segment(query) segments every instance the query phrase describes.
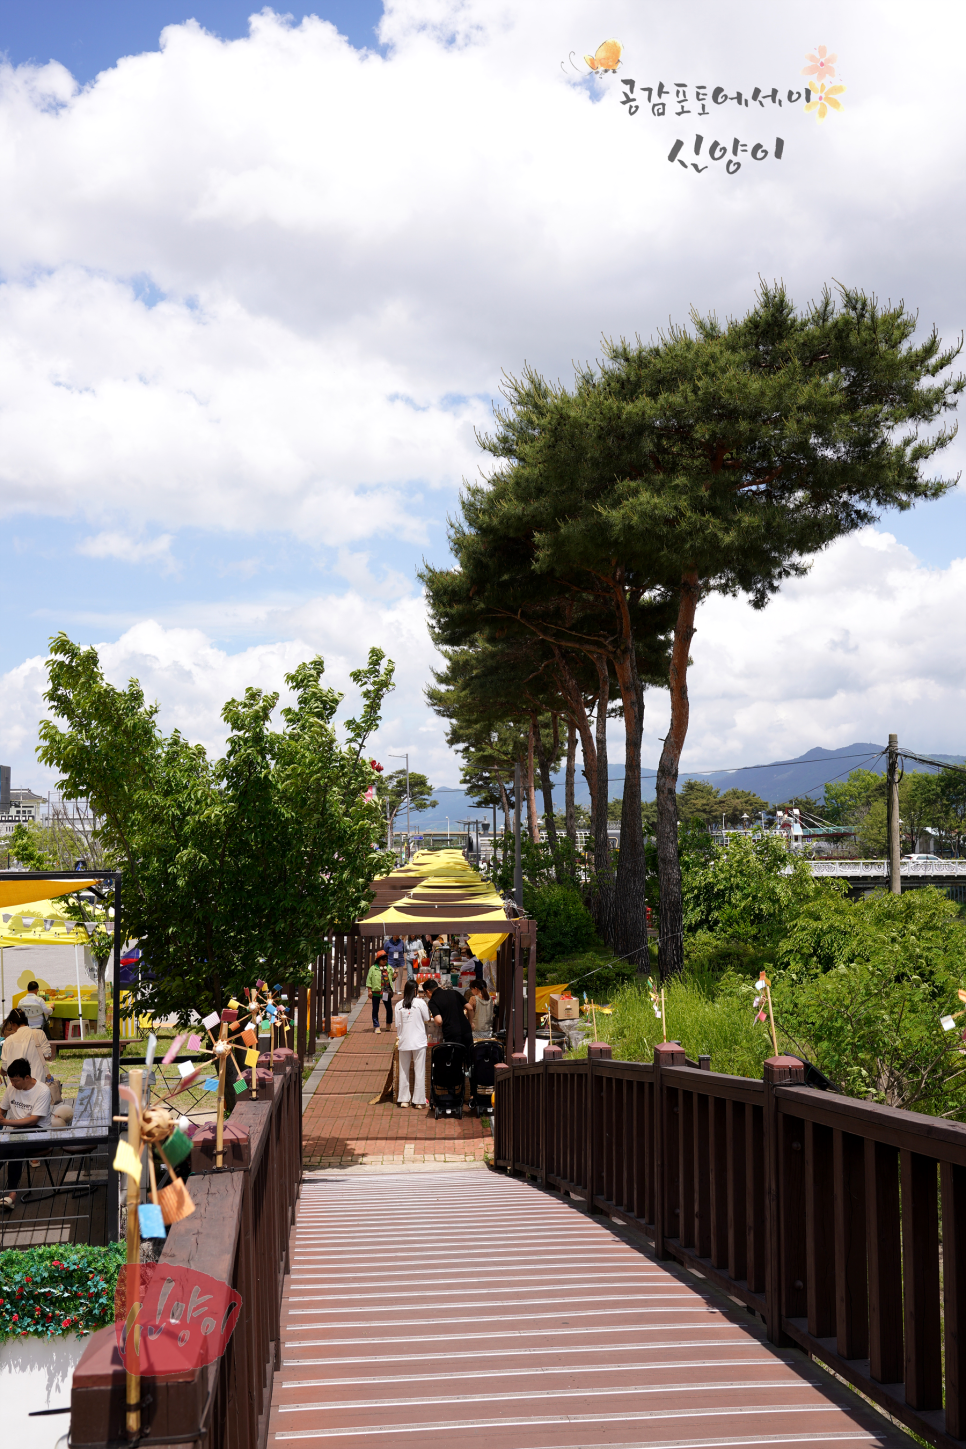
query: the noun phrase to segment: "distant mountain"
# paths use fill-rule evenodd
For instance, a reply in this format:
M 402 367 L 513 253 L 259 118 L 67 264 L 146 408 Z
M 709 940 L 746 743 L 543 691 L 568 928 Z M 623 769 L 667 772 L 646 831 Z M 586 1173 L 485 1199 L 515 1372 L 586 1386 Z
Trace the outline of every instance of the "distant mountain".
M 864 769 L 885 773 L 885 745 L 859 742 L 833 750 L 816 747 L 793 759 L 727 770 L 698 773 L 682 771 L 679 784 L 690 778 L 707 781 L 723 792 L 733 787 L 751 791 L 772 804 L 779 804 L 795 796 L 811 795 L 817 802 L 822 800 L 825 784 L 844 778 L 854 769 Z M 441 788 L 436 794 L 439 809 L 412 816 L 413 827 L 445 830 L 448 815 L 454 836 L 462 831 L 457 822 L 468 818 L 492 821 L 492 810 L 473 806 L 462 790 Z M 622 797 L 624 768 L 611 763 L 609 798 Z M 645 800 L 654 800 L 656 770 L 646 767 L 642 779 L 642 795 Z M 589 791 L 578 766 L 575 794 L 578 802 L 589 806 Z M 556 807 L 562 811 L 564 803 L 564 779 L 561 773 L 554 780 L 554 799 Z M 932 758 L 947 764 L 965 764 L 966 757 L 923 751 Z M 905 772 L 922 771 L 932 772 L 931 768 L 908 760 L 904 762 Z M 502 828 L 502 812 L 497 810 L 497 829 Z M 538 804 L 543 805 L 538 790 Z

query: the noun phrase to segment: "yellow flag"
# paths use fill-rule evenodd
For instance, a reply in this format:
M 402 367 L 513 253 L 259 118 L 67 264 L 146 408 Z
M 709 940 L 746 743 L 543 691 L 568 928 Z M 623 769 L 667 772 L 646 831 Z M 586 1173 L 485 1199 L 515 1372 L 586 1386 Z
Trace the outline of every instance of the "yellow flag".
M 259 1056 L 259 1052 L 257 1048 L 251 1048 L 246 1052 L 245 1059 L 245 1066 L 254 1068 L 257 1064 Z
M 135 1153 L 129 1142 L 122 1139 L 118 1144 L 116 1155 L 113 1164 L 114 1170 L 126 1172 L 134 1181 L 139 1186 L 141 1177 L 141 1163 L 139 1155 Z

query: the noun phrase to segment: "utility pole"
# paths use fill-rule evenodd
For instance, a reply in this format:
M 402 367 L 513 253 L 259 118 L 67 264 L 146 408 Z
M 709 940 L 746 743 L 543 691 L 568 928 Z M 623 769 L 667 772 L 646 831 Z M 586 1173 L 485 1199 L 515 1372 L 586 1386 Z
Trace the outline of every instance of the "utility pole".
M 898 789 L 899 769 L 898 739 L 896 734 L 890 734 L 888 747 L 887 784 L 887 812 L 889 860 L 889 889 L 892 894 L 901 894 L 900 856 L 901 852 L 901 837 Z
M 514 890 L 518 908 L 522 913 L 523 907 L 521 833 L 521 768 L 518 760 L 514 768 L 514 831 L 515 853 Z
M 405 762 L 406 784 L 407 833 L 406 844 L 406 860 L 409 861 L 411 854 L 410 813 L 410 796 L 408 752 L 397 754 L 391 754 L 390 757 L 395 758 L 404 758 Z

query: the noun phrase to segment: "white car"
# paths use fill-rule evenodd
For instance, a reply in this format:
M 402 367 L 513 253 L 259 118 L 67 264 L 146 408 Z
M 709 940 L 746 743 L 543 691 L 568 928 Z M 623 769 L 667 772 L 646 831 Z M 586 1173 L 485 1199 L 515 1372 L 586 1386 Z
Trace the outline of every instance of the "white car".
M 928 862 L 941 860 L 941 858 L 934 854 L 911 854 L 902 856 L 900 860 L 912 862 Z

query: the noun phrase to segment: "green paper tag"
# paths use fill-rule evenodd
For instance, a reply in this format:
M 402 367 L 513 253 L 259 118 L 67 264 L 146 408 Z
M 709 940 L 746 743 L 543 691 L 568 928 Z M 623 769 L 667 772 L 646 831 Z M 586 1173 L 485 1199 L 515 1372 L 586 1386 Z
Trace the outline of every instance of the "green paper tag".
M 233 1083 L 236 1094 L 244 1092 L 250 1085 L 240 1078 Z
M 172 1134 L 163 1145 L 163 1149 L 166 1159 L 172 1167 L 176 1167 L 190 1155 L 192 1148 L 192 1142 L 180 1128 L 176 1128 Z

